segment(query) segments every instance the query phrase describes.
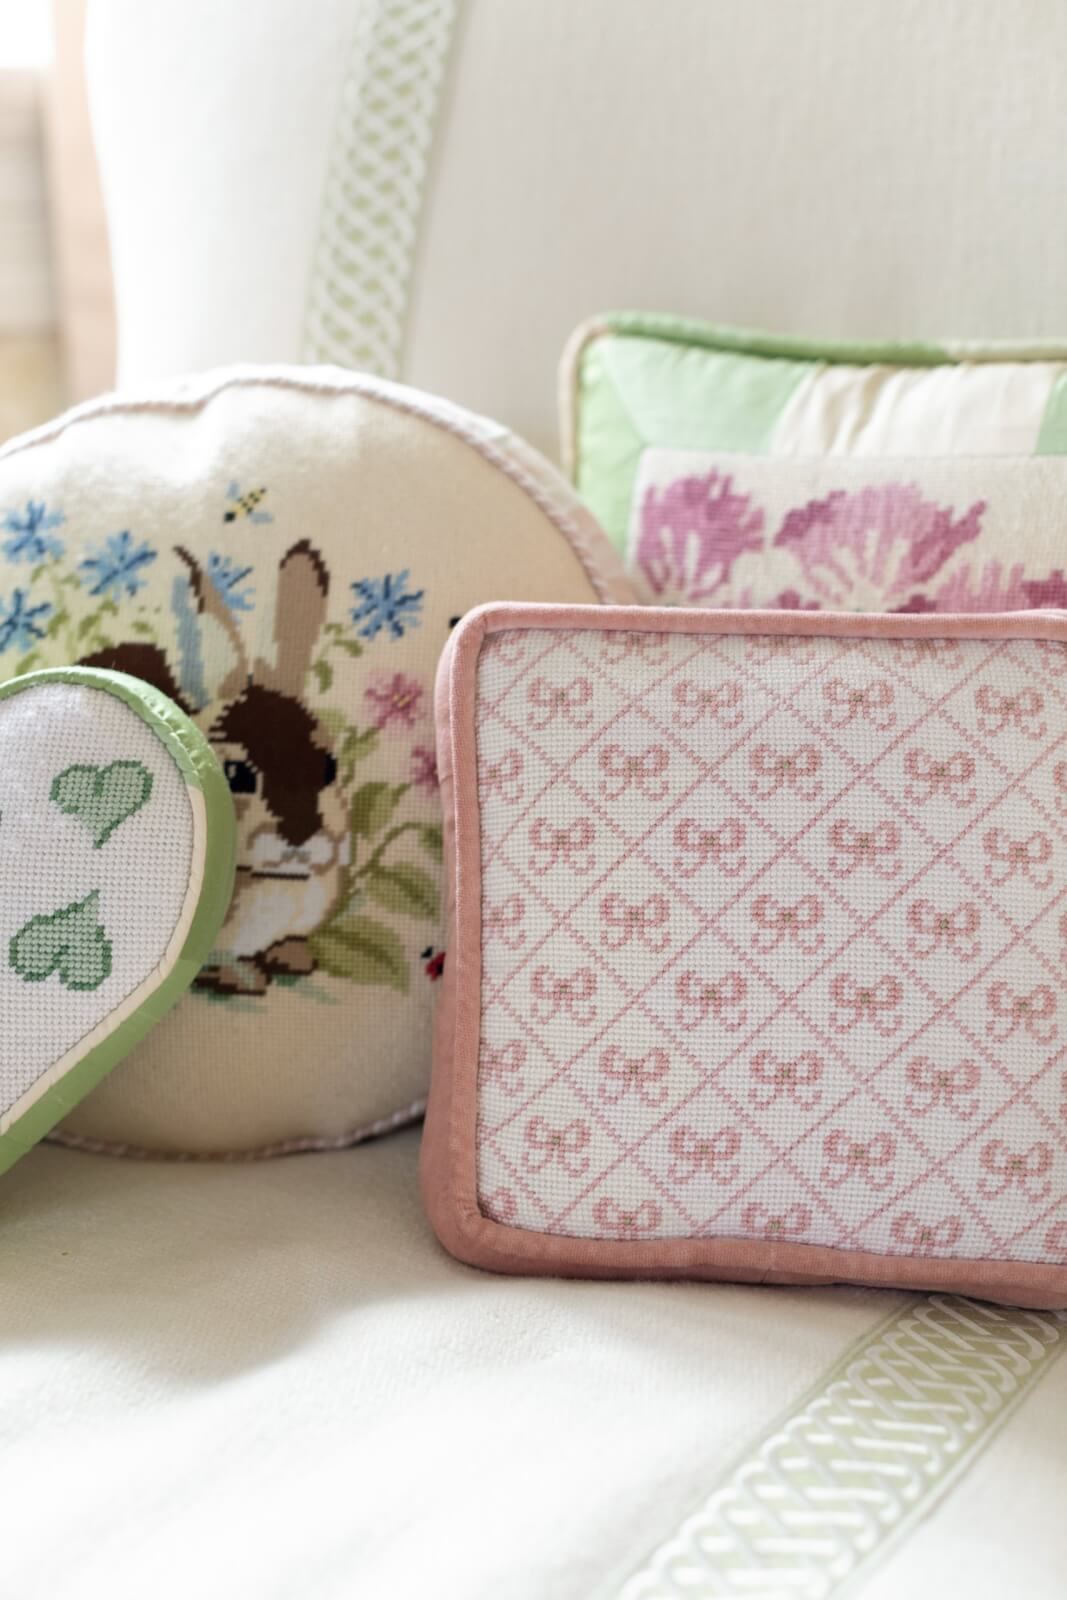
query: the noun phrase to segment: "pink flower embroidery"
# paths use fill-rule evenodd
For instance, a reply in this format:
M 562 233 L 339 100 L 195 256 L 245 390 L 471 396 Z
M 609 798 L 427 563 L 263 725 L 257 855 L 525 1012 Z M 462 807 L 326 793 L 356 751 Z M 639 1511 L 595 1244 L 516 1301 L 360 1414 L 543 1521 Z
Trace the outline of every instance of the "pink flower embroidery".
M 748 496 L 734 491 L 732 477 L 713 470 L 706 475 L 678 478 L 661 489 L 650 487 L 643 502 L 635 562 L 652 595 L 669 602 L 695 604 L 706 602 L 727 585 L 733 564 L 743 552 L 761 550 L 764 514 Z
M 421 745 L 415 745 L 411 751 L 412 769 L 411 783 L 416 788 L 423 788 L 430 792 L 436 791 L 439 786 L 439 778 L 436 751 Z
M 371 714 L 374 726 L 380 730 L 394 722 L 409 728 L 413 726 L 418 715 L 423 693 L 422 687 L 413 679 L 399 672 L 383 677 L 368 685 L 364 692 L 364 698 L 373 709 Z
M 925 498 L 916 484 L 891 483 L 867 486 L 855 492 L 837 490 L 787 514 L 774 540 L 775 547 L 791 548 L 803 569 L 809 593 L 830 609 L 911 609 L 908 603 L 917 587 L 928 582 L 962 544 L 977 538 L 986 503 L 979 500 L 961 517 Z

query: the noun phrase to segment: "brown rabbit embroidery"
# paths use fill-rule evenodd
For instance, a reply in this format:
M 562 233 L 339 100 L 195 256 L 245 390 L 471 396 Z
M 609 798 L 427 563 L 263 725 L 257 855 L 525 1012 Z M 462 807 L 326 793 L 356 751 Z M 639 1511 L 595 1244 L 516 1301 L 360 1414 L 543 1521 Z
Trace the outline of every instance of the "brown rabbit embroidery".
M 309 938 L 336 911 L 341 898 L 350 849 L 345 802 L 337 784 L 337 765 L 331 735 L 304 702 L 304 685 L 326 614 L 329 574 L 320 553 L 306 539 L 292 546 L 280 561 L 274 619 L 275 661 L 249 660 L 235 617 L 188 551 L 176 549 L 187 575 L 175 581 L 175 607 L 179 622 L 179 662 L 177 672 L 157 645 L 124 643 L 84 658 L 84 663 L 132 673 L 158 686 L 198 719 L 215 747 L 233 794 L 238 824 L 238 860 L 234 896 L 211 963 L 198 974 L 197 985 L 221 993 L 262 994 L 274 976 L 307 976 L 316 967 Z M 203 685 L 202 637 L 209 632 L 217 645 L 219 634 L 230 663 L 209 700 Z

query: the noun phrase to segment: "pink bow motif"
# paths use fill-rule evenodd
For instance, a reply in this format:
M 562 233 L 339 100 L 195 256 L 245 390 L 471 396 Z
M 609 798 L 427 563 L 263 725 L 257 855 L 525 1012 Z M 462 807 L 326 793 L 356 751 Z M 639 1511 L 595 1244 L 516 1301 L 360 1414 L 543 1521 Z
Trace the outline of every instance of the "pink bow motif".
M 958 641 L 950 638 L 897 638 L 888 641 L 890 648 L 898 656 L 901 667 L 915 667 L 930 661 L 959 653 Z
M 524 1158 L 527 1169 L 537 1174 L 550 1165 L 558 1163 L 573 1179 L 581 1176 L 589 1169 L 590 1157 L 585 1152 L 591 1138 L 589 1125 L 578 1118 L 563 1126 L 555 1126 L 541 1116 L 530 1119 L 524 1131 L 526 1148 Z
M 979 713 L 977 724 L 979 731 L 989 737 L 995 737 L 1008 728 L 1013 728 L 1025 738 L 1036 741 L 1044 737 L 1047 731 L 1047 723 L 1043 720 L 1034 727 L 1033 723 L 1045 706 L 1044 696 L 1034 688 L 1027 687 L 1010 694 L 985 683 L 975 691 L 975 704 Z
M 964 1120 L 971 1118 L 979 1110 L 977 1090 L 981 1079 L 981 1068 L 971 1059 L 962 1059 L 953 1067 L 939 1066 L 930 1057 L 920 1056 L 909 1062 L 904 1072 L 909 1088 L 904 1100 L 904 1106 L 916 1116 L 924 1116 L 936 1108 L 942 1107 Z
M 755 776 L 750 786 L 752 793 L 758 798 L 766 800 L 786 789 L 804 801 L 815 800 L 822 791 L 822 780 L 816 776 L 822 765 L 822 754 L 815 745 L 805 743 L 788 752 L 777 751 L 768 744 L 759 744 L 750 752 L 749 763 Z
M 668 1093 L 669 1058 L 665 1049 L 654 1047 L 642 1055 L 628 1056 L 617 1046 L 610 1046 L 602 1052 L 599 1061 L 600 1082 L 598 1095 L 605 1103 L 615 1105 L 633 1092 L 646 1106 L 655 1107 L 664 1103 Z
M 521 781 L 524 765 L 523 755 L 516 749 L 507 750 L 496 762 L 484 762 L 479 775 L 482 801 L 495 794 L 506 804 L 516 804 L 523 798 L 524 790 Z
M 983 837 L 983 847 L 989 859 L 985 865 L 986 880 L 999 887 L 1018 872 L 1036 888 L 1042 891 L 1050 886 L 1053 876 L 1051 869 L 1041 871 L 1053 857 L 1053 845 L 1048 833 L 1037 831 L 1025 838 L 1014 838 L 1004 829 L 995 827 L 988 830 Z
M 699 1172 L 718 1184 L 731 1184 L 737 1176 L 737 1159 L 741 1150 L 742 1140 L 739 1130 L 733 1127 L 724 1128 L 711 1135 L 701 1134 L 689 1126 L 679 1126 L 672 1130 L 668 1143 L 669 1152 L 674 1159 L 666 1174 L 672 1182 L 683 1183 L 691 1181 Z
M 845 728 L 857 719 L 868 723 L 878 731 L 888 731 L 896 722 L 896 713 L 890 710 L 895 698 L 895 692 L 889 680 L 877 679 L 862 687 L 851 685 L 839 678 L 833 678 L 823 684 L 823 697 L 827 704 L 826 719 L 829 726 L 836 729 Z
M 907 941 L 907 948 L 917 959 L 926 959 L 940 949 L 945 949 L 963 963 L 975 960 L 981 951 L 977 933 L 982 920 L 978 905 L 973 902 L 961 902 L 953 911 L 936 907 L 931 901 L 923 899 L 910 904 L 907 914 L 907 925 L 912 930 Z
M 838 1033 L 848 1032 L 865 1022 L 880 1036 L 886 1039 L 899 1030 L 902 1024 L 901 1008 L 904 992 L 900 980 L 890 973 L 873 980 L 860 980 L 843 973 L 835 976 L 830 985 L 830 997 L 834 1006 L 828 1018 L 829 1028 Z
M 489 1194 L 479 1196 L 479 1208 L 484 1217 L 501 1225 L 510 1225 L 514 1220 L 518 1210 L 515 1195 L 510 1189 L 502 1187 Z
M 510 1097 L 520 1092 L 523 1087 L 523 1070 L 527 1056 L 527 1045 L 519 1040 L 513 1040 L 501 1046 L 495 1046 L 485 1043 L 481 1046 L 479 1066 L 479 1078 L 482 1085 L 496 1084 L 502 1093 Z
M 959 808 L 974 804 L 978 792 L 972 784 L 976 769 L 974 759 L 967 751 L 958 751 L 947 757 L 935 757 L 920 748 L 907 751 L 904 758 L 904 771 L 909 781 L 904 786 L 904 796 L 914 804 L 923 805 L 935 797 L 943 798 Z
M 508 630 L 490 633 L 483 642 L 480 653 L 483 661 L 497 657 L 504 665 L 516 665 L 527 657 L 528 638 L 524 630 Z
M 888 880 L 899 874 L 901 867 L 899 853 L 901 845 L 900 827 L 895 822 L 884 820 L 862 827 L 845 819 L 838 818 L 832 823 L 829 830 L 829 841 L 832 853 L 828 859 L 828 868 L 832 875 L 840 879 L 847 878 L 861 867 L 866 867 L 881 879 Z
M 669 786 L 662 776 L 669 768 L 670 754 L 665 746 L 654 744 L 638 754 L 628 753 L 619 744 L 609 744 L 600 751 L 599 766 L 605 777 L 601 782 L 600 789 L 603 796 L 612 801 L 616 800 L 633 785 L 646 799 L 657 800 L 666 797 Z
M 740 854 L 746 838 L 744 825 L 737 818 L 729 817 L 717 826 L 705 826 L 693 818 L 683 818 L 675 827 L 673 842 L 678 853 L 674 859 L 674 870 L 682 877 L 693 877 L 711 862 L 724 877 L 735 877 L 745 870 L 747 858 Z
M 813 658 L 814 648 L 810 640 L 800 635 L 792 634 L 757 634 L 749 637 L 746 649 L 746 656 L 748 660 L 756 662 L 772 660 L 777 657 L 790 656 L 799 664 L 807 663 Z
M 727 729 L 736 729 L 744 720 L 743 693 L 740 683 L 728 681 L 713 687 L 702 687 L 688 679 L 674 683 L 673 698 L 675 706 L 674 723 L 688 729 L 693 728 L 706 716 L 713 722 Z
M 893 1181 L 892 1163 L 896 1146 L 893 1136 L 885 1132 L 878 1133 L 864 1143 L 843 1130 L 835 1130 L 825 1139 L 823 1147 L 824 1165 L 819 1178 L 829 1188 L 839 1187 L 854 1177 L 859 1177 L 872 1190 L 885 1190 Z
M 1045 984 L 1038 984 L 1028 992 L 1017 991 L 1003 981 L 997 981 L 989 988 L 987 1001 L 991 1015 L 999 1026 L 990 1025 L 989 1036 L 994 1042 L 1001 1043 L 1011 1037 L 1021 1028 L 1039 1043 L 1048 1044 L 1055 1038 L 1057 1031 L 1055 1019 L 1057 1008 L 1056 996 L 1052 988 Z
M 665 635 L 653 632 L 612 630 L 602 633 L 602 652 L 605 657 L 615 660 L 635 657 L 641 664 L 654 665 L 661 663 L 665 655 L 668 641 Z
M 662 1216 L 661 1208 L 654 1201 L 644 1200 L 635 1206 L 629 1203 L 621 1206 L 612 1198 L 604 1197 L 597 1201 L 593 1208 L 592 1217 L 600 1236 L 610 1234 L 619 1239 L 634 1239 L 654 1234 L 661 1224 Z
M 803 953 L 812 955 L 824 945 L 824 933 L 814 931 L 823 922 L 824 904 L 814 895 L 803 895 L 794 905 L 785 905 L 769 894 L 762 894 L 754 901 L 752 914 L 756 929 L 752 936 L 752 945 L 760 954 L 768 954 L 779 948 L 785 940 L 791 940 Z
M 947 1215 L 934 1222 L 921 1220 L 915 1212 L 904 1212 L 892 1220 L 890 1232 L 892 1240 L 915 1255 L 927 1255 L 951 1250 L 959 1241 L 964 1231 L 962 1219 L 955 1215 Z
M 531 989 L 534 999 L 533 1014 L 538 1021 L 544 1024 L 552 1021 L 561 1014 L 567 1015 L 579 1026 L 589 1026 L 596 1017 L 597 1007 L 589 1003 L 597 991 L 598 981 L 595 973 L 589 968 L 579 968 L 569 978 L 554 974 L 547 966 L 535 969 L 531 979 Z
M 997 1199 L 1010 1188 L 1017 1187 L 1031 1203 L 1035 1204 L 1049 1195 L 1052 1185 L 1046 1175 L 1053 1166 L 1053 1152 L 1051 1146 L 1043 1142 L 1037 1142 L 1024 1151 L 1012 1149 L 1001 1140 L 993 1140 L 986 1144 L 979 1153 L 983 1173 L 978 1182 L 978 1192 L 986 1199 Z
M 525 901 L 520 894 L 511 894 L 498 904 L 486 901 L 483 906 L 483 938 L 487 943 L 497 941 L 514 951 L 519 949 L 524 942 L 526 936 L 522 926 L 525 916 Z
M 1067 673 L 1067 641 L 1061 640 L 1042 639 L 1033 641 L 1044 657 L 1042 671 L 1051 677 L 1060 677 Z
M 1067 812 L 1067 761 L 1058 761 L 1053 770 L 1053 782 L 1056 790 L 1055 801 L 1058 809 L 1062 812 Z
M 751 1059 L 752 1076 L 756 1081 L 749 1093 L 749 1102 L 759 1110 L 765 1110 L 784 1096 L 805 1110 L 811 1110 L 822 1098 L 821 1090 L 810 1088 L 821 1080 L 825 1062 L 817 1052 L 803 1051 L 791 1060 L 785 1059 L 767 1049 L 757 1052 Z
M 1044 1247 L 1049 1254 L 1067 1258 L 1067 1220 L 1061 1220 L 1052 1225 L 1045 1236 Z
M 781 1238 L 787 1239 L 805 1235 L 811 1226 L 811 1211 L 806 1207 L 797 1203 L 781 1211 L 772 1212 L 768 1207 L 759 1203 L 752 1203 L 745 1207 L 740 1218 L 742 1230 L 748 1235 L 771 1240 Z
M 544 876 L 560 864 L 576 876 L 586 875 L 594 868 L 594 857 L 592 847 L 595 837 L 595 826 L 590 818 L 582 816 L 563 826 L 554 825 L 546 818 L 536 818 L 530 828 L 531 853 L 528 863 L 529 871 L 539 876 Z
M 698 1027 L 712 1015 L 722 1030 L 733 1032 L 745 1027 L 748 1012 L 740 1008 L 747 993 L 747 981 L 740 972 L 730 970 L 711 983 L 695 971 L 690 970 L 677 975 L 675 993 L 678 1001 L 677 1026 L 690 1031 Z
M 611 893 L 602 899 L 600 911 L 609 932 L 605 932 L 603 942 L 607 949 L 617 951 L 629 943 L 631 937 L 636 936 L 639 943 L 652 953 L 662 952 L 670 944 L 670 936 L 666 929 L 670 919 L 670 903 L 665 896 L 658 894 L 650 895 L 642 902 L 627 902 L 617 893 Z
M 1065 1071 L 1061 1080 L 1061 1091 L 1064 1097 L 1060 1107 L 1060 1115 L 1063 1120 L 1067 1121 L 1067 1071 Z
M 527 695 L 528 703 L 540 713 L 540 718 L 531 718 L 530 727 L 541 732 L 560 715 L 574 729 L 588 728 L 592 721 L 592 712 L 589 708 L 593 697 L 593 689 L 590 680 L 580 676 L 563 685 L 557 685 L 540 676 L 528 683 Z

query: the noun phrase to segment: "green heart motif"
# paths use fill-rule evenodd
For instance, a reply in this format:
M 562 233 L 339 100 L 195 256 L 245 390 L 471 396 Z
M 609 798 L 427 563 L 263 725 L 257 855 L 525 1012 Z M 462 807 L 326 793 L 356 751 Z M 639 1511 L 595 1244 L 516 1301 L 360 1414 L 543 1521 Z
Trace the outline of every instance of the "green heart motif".
M 26 982 L 43 982 L 55 972 L 64 986 L 72 990 L 96 990 L 112 971 L 112 947 L 98 918 L 99 892 L 94 890 L 86 898 L 51 913 L 35 916 L 11 938 L 9 950 L 11 966 Z
M 94 848 L 99 849 L 119 826 L 143 807 L 150 797 L 153 784 L 152 773 L 139 761 L 114 761 L 106 767 L 79 764 L 68 767 L 53 780 L 49 797 L 65 814 L 73 816 L 87 828 L 94 840 Z

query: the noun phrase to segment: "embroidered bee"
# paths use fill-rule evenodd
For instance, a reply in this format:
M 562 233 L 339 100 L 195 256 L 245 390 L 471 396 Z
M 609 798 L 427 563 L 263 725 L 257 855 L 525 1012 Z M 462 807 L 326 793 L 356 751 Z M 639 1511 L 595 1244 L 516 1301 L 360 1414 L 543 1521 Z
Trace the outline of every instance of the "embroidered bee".
M 242 518 L 246 518 L 251 522 L 257 524 L 271 523 L 273 519 L 270 511 L 260 511 L 258 507 L 268 492 L 266 486 L 257 487 L 242 494 L 235 480 L 228 486 L 227 497 L 232 504 L 223 516 L 224 523 L 232 523 Z

